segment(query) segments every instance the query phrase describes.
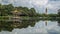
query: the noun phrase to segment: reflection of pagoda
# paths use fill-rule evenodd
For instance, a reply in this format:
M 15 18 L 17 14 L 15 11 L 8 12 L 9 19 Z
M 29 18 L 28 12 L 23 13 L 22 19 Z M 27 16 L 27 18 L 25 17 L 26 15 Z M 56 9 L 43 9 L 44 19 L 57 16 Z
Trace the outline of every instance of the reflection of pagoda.
M 45 24 L 47 27 L 47 21 L 46 19 Z

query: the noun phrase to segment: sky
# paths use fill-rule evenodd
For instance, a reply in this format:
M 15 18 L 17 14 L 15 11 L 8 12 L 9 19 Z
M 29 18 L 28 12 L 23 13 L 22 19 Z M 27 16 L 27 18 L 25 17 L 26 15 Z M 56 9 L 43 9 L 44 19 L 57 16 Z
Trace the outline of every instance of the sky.
M 31 7 L 35 8 L 36 12 L 41 13 L 45 13 L 45 9 L 47 8 L 48 9 L 48 13 L 51 14 L 52 13 L 56 14 L 58 11 L 56 10 L 60 9 L 60 0 L 0 0 L 0 3 L 3 4 L 13 4 L 15 6 L 21 6 L 31 8 L 33 8 Z

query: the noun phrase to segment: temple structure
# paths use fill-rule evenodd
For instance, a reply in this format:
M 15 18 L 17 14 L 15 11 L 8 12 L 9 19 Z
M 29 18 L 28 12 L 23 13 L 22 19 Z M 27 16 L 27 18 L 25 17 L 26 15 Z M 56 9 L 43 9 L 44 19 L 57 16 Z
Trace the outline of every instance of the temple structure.
M 11 12 L 13 14 L 13 18 L 12 16 L 10 20 L 13 20 L 11 21 L 15 22 L 20 20 L 20 16 L 19 15 L 23 13 L 19 12 L 17 9 Z

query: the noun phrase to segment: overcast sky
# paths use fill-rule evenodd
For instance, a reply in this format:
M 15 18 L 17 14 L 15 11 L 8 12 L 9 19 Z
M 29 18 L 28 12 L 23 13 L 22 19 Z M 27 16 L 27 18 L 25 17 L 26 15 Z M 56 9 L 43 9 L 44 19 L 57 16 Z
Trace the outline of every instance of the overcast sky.
M 46 6 L 48 9 L 48 13 L 57 13 L 57 10 L 60 9 L 60 0 L 0 0 L 0 3 L 3 4 L 13 4 L 15 6 L 21 6 L 30 8 L 33 7 L 35 8 L 37 12 L 42 13 L 46 12 L 45 11 Z

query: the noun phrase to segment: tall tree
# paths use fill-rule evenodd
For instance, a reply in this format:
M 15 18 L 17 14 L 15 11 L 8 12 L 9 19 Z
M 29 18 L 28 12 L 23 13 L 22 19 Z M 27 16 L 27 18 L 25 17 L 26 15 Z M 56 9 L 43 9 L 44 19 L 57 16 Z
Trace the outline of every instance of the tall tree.
M 58 15 L 60 18 L 60 8 L 58 11 Z

